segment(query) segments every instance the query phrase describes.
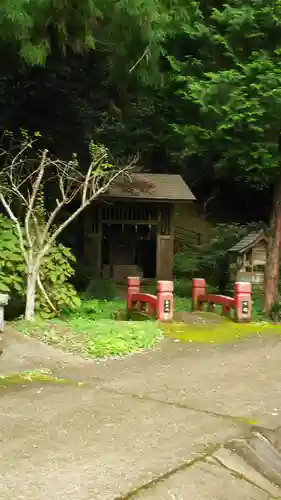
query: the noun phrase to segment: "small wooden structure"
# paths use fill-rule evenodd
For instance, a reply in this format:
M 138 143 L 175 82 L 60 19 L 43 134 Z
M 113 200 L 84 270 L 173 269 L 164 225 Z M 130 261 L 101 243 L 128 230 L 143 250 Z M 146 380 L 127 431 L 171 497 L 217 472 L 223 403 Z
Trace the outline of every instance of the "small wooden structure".
M 230 277 L 232 281 L 246 281 L 258 285 L 262 285 L 264 281 L 264 275 L 267 258 L 268 244 L 268 240 L 265 232 L 262 228 L 261 230 L 252 232 L 231 248 L 229 250 L 231 263 L 230 264 Z
M 98 198 L 84 213 L 80 225 L 84 227 L 83 247 L 84 262 L 88 265 L 93 276 L 100 276 L 122 282 L 129 276 L 138 276 L 149 279 L 166 280 L 171 280 L 173 271 L 174 229 L 174 207 L 176 203 L 189 203 L 196 199 L 180 175 L 141 173 L 134 173 L 129 176 L 120 178 L 114 182 L 103 196 Z

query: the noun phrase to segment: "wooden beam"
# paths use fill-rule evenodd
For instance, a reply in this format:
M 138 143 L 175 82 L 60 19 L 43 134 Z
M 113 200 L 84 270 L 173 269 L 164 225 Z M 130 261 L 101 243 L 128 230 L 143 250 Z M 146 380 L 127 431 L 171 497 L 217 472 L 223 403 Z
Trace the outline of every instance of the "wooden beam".
M 109 219 L 109 220 L 102 219 L 102 223 L 107 224 L 118 224 L 123 225 L 121 224 L 128 225 L 157 225 L 159 221 L 155 220 L 113 220 Z

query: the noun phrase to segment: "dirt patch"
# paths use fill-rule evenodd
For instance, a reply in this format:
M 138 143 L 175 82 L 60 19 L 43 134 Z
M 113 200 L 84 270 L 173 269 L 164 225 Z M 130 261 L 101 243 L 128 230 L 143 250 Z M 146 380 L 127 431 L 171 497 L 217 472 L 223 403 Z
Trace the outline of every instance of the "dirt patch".
M 174 315 L 174 321 L 175 323 L 198 324 L 210 324 L 214 325 L 224 323 L 222 322 L 227 322 L 230 320 L 228 320 L 222 316 L 212 313 L 204 312 L 200 313 L 192 312 L 176 312 Z

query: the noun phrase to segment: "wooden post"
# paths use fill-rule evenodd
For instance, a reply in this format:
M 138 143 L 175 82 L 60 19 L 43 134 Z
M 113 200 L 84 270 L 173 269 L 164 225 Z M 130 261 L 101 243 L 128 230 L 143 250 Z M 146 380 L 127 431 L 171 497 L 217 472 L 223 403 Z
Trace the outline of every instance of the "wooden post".
M 128 277 L 128 281 L 127 300 L 127 311 L 130 311 L 132 308 L 132 298 L 134 294 L 139 293 L 140 293 L 140 277 Z
M 89 269 L 89 277 L 99 277 L 101 274 L 101 253 L 102 237 L 100 215 L 100 205 L 91 206 L 85 210 L 83 217 L 84 217 L 84 260 Z M 93 218 L 95 219 L 93 223 Z
M 247 322 L 251 321 L 252 313 L 252 284 L 245 282 L 236 282 L 235 285 L 234 299 L 235 301 L 235 318 L 237 322 Z
M 173 295 L 174 285 L 173 281 L 163 281 L 161 280 L 157 282 L 157 312 L 156 310 L 157 318 L 161 321 L 172 321 L 173 317 L 174 303 Z
M 192 310 L 194 311 L 198 310 L 198 297 L 202 295 L 206 295 L 206 283 L 205 279 L 198 278 L 194 278 L 193 280 L 192 278 Z

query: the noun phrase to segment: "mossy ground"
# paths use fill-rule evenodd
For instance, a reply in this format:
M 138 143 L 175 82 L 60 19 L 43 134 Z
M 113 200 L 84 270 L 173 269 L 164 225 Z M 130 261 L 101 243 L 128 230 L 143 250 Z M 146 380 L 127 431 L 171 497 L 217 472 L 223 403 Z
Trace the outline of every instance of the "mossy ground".
M 5 375 L 0 375 L 0 389 L 6 389 L 11 386 L 26 386 L 32 384 L 45 383 L 49 384 L 70 385 L 74 385 L 79 386 L 86 385 L 82 382 L 75 382 L 71 380 L 61 378 L 54 376 L 50 370 L 43 370 L 27 371 L 12 373 Z
M 118 356 L 154 347 L 162 337 L 163 333 L 167 337 L 185 342 L 214 343 L 214 344 L 233 343 L 250 337 L 281 333 L 281 325 L 275 325 L 264 321 L 258 308 L 253 311 L 253 322 L 246 324 L 238 324 L 233 321 L 221 316 L 219 308 L 216 313 L 191 313 L 191 300 L 175 296 L 175 321 L 170 324 L 160 324 L 146 315 L 137 313 L 132 315 L 131 321 L 127 321 L 124 308 L 125 304 L 124 299 L 104 300 L 106 299 L 83 300 L 80 309 L 74 313 L 65 313 L 61 318 L 50 321 L 39 320 L 31 324 L 23 321 L 14 322 L 14 327 L 19 331 L 62 349 L 88 357 L 99 357 Z
M 266 322 L 255 322 L 240 324 L 230 320 L 218 317 L 217 321 L 208 321 L 210 315 L 204 314 L 196 315 L 196 318 L 202 319 L 202 322 L 196 322 L 187 324 L 183 323 L 177 323 L 163 324 L 162 326 L 165 336 L 170 338 L 177 339 L 184 342 L 213 343 L 219 344 L 226 343 L 231 343 L 246 339 L 247 338 L 256 336 L 281 334 L 281 325 L 277 325 Z

